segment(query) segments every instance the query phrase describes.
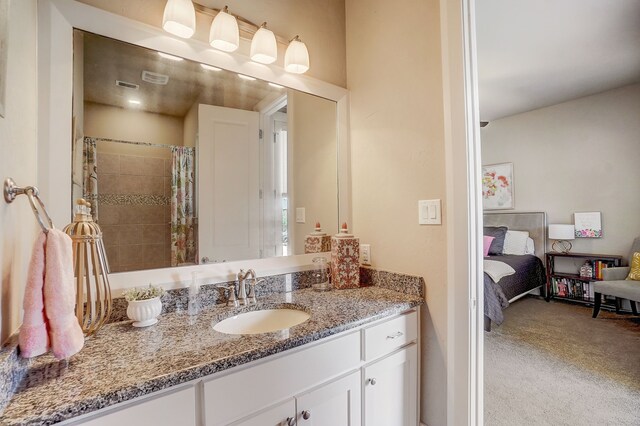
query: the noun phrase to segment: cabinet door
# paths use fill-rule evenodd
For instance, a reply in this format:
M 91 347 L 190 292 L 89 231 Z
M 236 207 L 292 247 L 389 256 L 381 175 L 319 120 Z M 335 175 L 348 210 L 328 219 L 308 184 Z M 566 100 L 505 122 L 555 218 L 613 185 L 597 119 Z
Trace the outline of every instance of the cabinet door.
M 243 419 L 231 424 L 231 426 L 290 426 L 294 425 L 295 407 L 295 400 L 293 398 L 259 413 L 251 415 Z
M 296 397 L 297 418 L 297 426 L 361 426 L 361 385 L 360 372 L 358 371 L 309 392 Z
M 417 349 L 416 344 L 412 345 L 381 360 L 364 367 L 364 420 L 366 426 L 398 426 L 417 425 Z

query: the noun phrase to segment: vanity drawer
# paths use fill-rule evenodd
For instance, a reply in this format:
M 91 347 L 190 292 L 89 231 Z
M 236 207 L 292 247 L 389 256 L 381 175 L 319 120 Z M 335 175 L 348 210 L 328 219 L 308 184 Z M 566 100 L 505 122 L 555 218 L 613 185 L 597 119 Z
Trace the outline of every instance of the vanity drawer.
M 389 353 L 398 348 L 408 343 L 417 339 L 417 313 L 415 310 L 395 318 L 370 327 L 363 330 L 363 360 L 368 361 L 374 359 Z

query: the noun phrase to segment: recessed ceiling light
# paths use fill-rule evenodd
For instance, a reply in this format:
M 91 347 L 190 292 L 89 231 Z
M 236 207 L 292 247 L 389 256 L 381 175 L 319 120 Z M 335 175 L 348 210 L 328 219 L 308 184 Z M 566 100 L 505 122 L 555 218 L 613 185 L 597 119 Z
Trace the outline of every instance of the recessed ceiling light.
M 206 70 L 215 71 L 222 71 L 222 69 L 210 65 L 204 64 L 200 64 L 201 67 Z
M 181 61 L 184 59 L 177 56 L 172 55 L 162 52 L 157 52 L 159 56 L 160 56 L 163 58 L 176 61 Z
M 251 81 L 255 81 L 256 79 L 252 77 L 241 74 L 238 74 L 238 76 L 239 78 Z
M 131 104 L 136 105 L 140 105 L 142 101 L 134 99 L 130 99 L 127 101 Z
M 284 88 L 283 86 L 270 82 L 268 84 L 273 87 L 276 88 L 280 89 Z

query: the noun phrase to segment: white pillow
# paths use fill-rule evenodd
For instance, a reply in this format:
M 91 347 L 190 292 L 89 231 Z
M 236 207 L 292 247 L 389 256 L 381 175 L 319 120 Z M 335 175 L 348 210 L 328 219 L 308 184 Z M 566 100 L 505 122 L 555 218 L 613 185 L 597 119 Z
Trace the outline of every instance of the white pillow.
M 534 241 L 533 239 L 529 237 L 527 240 L 525 250 L 525 254 L 531 255 L 535 255 L 535 248 Z
M 529 237 L 529 233 L 524 231 L 514 231 L 508 230 L 506 233 L 503 248 L 503 254 L 520 255 L 526 254 L 526 244 Z
M 495 283 L 498 283 L 503 277 L 515 274 L 515 271 L 512 267 L 505 263 L 500 261 L 484 260 L 484 272 L 488 274 L 492 278 Z

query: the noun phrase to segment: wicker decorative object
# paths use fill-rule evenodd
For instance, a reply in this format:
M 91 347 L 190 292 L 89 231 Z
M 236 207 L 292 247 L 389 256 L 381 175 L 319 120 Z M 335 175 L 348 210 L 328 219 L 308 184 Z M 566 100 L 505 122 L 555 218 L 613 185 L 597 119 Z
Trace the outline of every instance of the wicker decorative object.
M 70 236 L 72 240 L 74 265 L 74 274 L 76 282 L 76 316 L 86 336 L 94 334 L 106 323 L 110 316 L 112 307 L 111 292 L 108 277 L 108 265 L 100 227 L 93 220 L 90 213 L 90 203 L 83 199 L 78 199 L 73 222 L 64 228 L 64 232 Z

